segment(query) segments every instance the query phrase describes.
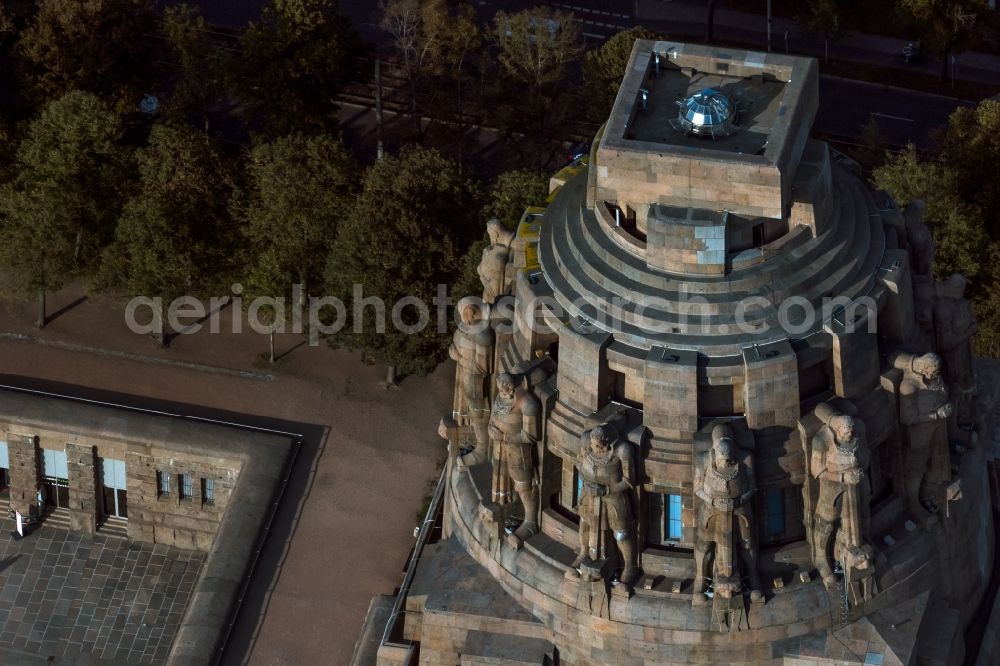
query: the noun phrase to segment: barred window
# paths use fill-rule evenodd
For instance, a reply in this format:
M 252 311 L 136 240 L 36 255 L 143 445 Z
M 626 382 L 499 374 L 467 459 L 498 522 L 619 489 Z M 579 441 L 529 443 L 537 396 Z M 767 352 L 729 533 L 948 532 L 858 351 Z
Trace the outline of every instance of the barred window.
M 179 484 L 180 500 L 190 500 L 193 496 L 193 481 L 191 476 L 186 474 L 179 474 Z
M 170 475 L 164 472 L 157 472 L 158 497 L 168 497 L 170 494 Z
M 214 479 L 204 478 L 202 481 L 202 500 L 204 504 L 214 504 L 215 497 L 214 492 Z

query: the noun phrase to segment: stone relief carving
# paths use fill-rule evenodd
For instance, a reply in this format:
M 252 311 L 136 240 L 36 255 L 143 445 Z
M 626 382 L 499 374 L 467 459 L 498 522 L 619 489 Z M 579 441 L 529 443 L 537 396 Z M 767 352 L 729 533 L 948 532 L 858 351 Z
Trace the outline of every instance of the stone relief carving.
M 575 461 L 583 486 L 578 505 L 580 520 L 578 557 L 572 564 L 572 575 L 578 574 L 590 579 L 599 579 L 603 560 L 602 554 L 609 550 L 603 540 L 609 530 L 612 534 L 623 562 L 623 570 L 619 581 L 629 586 L 634 584 L 639 574 L 637 562 L 635 509 L 636 465 L 634 446 L 622 437 L 613 424 L 604 423 L 581 435 L 581 449 Z
M 495 304 L 499 297 L 509 291 L 512 278 L 508 265 L 511 252 L 511 245 L 515 236 L 515 232 L 506 229 L 500 221 L 494 218 L 487 222 L 487 232 L 490 243 L 483 251 L 481 260 L 477 268 L 477 272 L 483 285 L 483 301 L 489 305 Z
M 893 360 L 893 365 L 904 372 L 899 389 L 899 418 L 904 430 L 904 473 L 908 508 L 916 517 L 925 518 L 938 510 L 942 497 L 941 490 L 950 479 L 950 464 L 947 434 L 947 419 L 954 413 L 943 376 L 943 361 L 935 352 L 919 355 L 899 352 Z
M 711 575 L 714 598 L 742 599 L 743 588 L 739 564 L 742 559 L 743 574 L 751 580 L 751 600 L 763 601 L 763 590 L 758 573 L 754 515 L 751 501 L 756 492 L 753 470 L 752 452 L 737 447 L 732 429 L 728 426 L 718 425 L 712 431 L 712 449 L 698 455 L 695 462 L 694 481 L 698 521 L 694 556 L 695 562 L 695 576 L 692 602 L 697 605 L 705 603 L 706 566 L 710 553 L 714 559 Z
M 457 364 L 452 418 L 441 421 L 439 434 L 449 440 L 450 455 L 458 458 L 460 464 L 471 465 L 486 461 L 488 444 L 486 427 L 489 417 L 489 392 L 488 385 L 494 359 L 494 333 L 483 318 L 482 308 L 477 304 L 466 302 L 460 305 L 460 315 L 464 325 L 456 330 L 449 351 L 450 356 Z M 473 446 L 462 453 L 457 431 L 462 427 L 471 428 L 474 434 Z
M 954 401 L 956 424 L 969 424 L 975 419 L 975 380 L 973 372 L 971 340 L 978 328 L 971 306 L 963 297 L 968 280 L 960 274 L 953 274 L 947 280 L 937 283 L 934 317 L 937 350 L 943 359 L 945 379 Z
M 814 512 L 812 544 L 813 562 L 827 587 L 835 585 L 837 580 L 831 565 L 831 557 L 843 565 L 845 579 L 856 594 L 857 598 L 866 599 L 874 595 L 874 553 L 870 536 L 870 510 L 871 492 L 867 472 L 870 462 L 870 453 L 863 422 L 855 416 L 835 411 L 830 405 L 824 403 L 816 408 L 816 414 L 824 424 L 813 438 L 810 464 L 810 476 L 818 480 L 819 493 Z
M 496 379 L 497 393 L 492 406 L 488 427 L 491 444 L 492 474 L 492 498 L 497 505 L 504 505 L 512 500 L 512 490 L 516 493 L 524 508 L 524 520 L 512 535 L 516 546 L 538 531 L 539 494 L 534 459 L 536 444 L 540 436 L 541 403 L 535 395 L 525 387 L 522 376 L 501 372 Z

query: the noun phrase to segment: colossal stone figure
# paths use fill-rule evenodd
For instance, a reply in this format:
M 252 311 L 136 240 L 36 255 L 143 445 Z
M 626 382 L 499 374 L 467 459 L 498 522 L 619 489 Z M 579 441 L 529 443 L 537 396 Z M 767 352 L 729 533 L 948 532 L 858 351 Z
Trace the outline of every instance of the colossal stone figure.
M 906 497 L 910 510 L 918 517 L 925 517 L 938 509 L 936 500 L 940 493 L 941 486 L 950 479 L 950 469 L 946 421 L 954 411 L 942 375 L 942 360 L 937 354 L 931 353 L 920 355 L 901 353 L 894 360 L 894 365 L 905 372 L 899 390 L 900 421 L 906 428 L 906 442 L 904 460 Z
M 529 390 L 519 386 L 515 376 L 508 373 L 500 373 L 496 379 L 497 391 L 489 421 L 489 433 L 492 445 L 493 479 L 492 487 L 493 501 L 501 505 L 509 502 L 508 479 L 513 480 L 514 486 L 524 508 L 524 521 L 511 536 L 519 543 L 538 532 L 538 489 L 535 477 L 534 450 L 539 437 L 541 406 L 539 399 Z
M 971 338 L 977 330 L 978 326 L 970 305 L 964 298 L 964 291 L 967 284 L 966 278 L 959 274 L 954 274 L 936 285 L 935 329 L 937 350 L 943 358 L 945 378 L 954 400 L 959 424 L 970 423 L 974 416 L 975 383 L 972 366 Z
M 698 499 L 697 532 L 694 556 L 696 567 L 692 601 L 696 604 L 705 604 L 706 560 L 710 551 L 714 551 L 714 563 L 712 575 L 715 595 L 725 598 L 741 597 L 743 588 L 736 561 L 737 551 L 742 558 L 746 575 L 751 579 L 751 598 L 756 601 L 763 600 L 763 589 L 758 574 L 754 518 L 750 500 L 756 493 L 751 453 L 737 448 L 730 426 L 718 425 L 712 431 L 713 444 L 710 451 L 699 454 L 695 462 L 694 491 Z
M 914 199 L 903 211 L 905 234 L 905 243 L 910 258 L 915 314 L 920 334 L 915 343 L 924 348 L 934 343 L 934 313 L 935 289 L 932 273 L 932 268 L 935 251 L 935 245 L 930 229 L 924 221 L 924 202 Z
M 914 200 L 904 209 L 903 214 L 905 223 L 906 241 L 910 254 L 912 271 L 915 276 L 929 277 L 931 273 L 935 251 L 935 244 L 930 229 L 923 219 L 925 206 L 921 200 Z
M 453 411 L 453 421 L 460 426 L 471 426 L 475 435 L 475 447 L 464 455 L 459 456 L 459 460 L 466 465 L 478 464 L 486 460 L 487 453 L 486 423 L 489 416 L 488 379 L 492 369 L 494 341 L 493 331 L 483 319 L 482 310 L 477 304 L 464 302 L 459 307 L 463 325 L 455 331 L 449 354 L 457 363 Z M 443 434 L 448 428 L 443 421 L 438 430 Z M 458 456 L 457 445 L 451 454 Z
M 583 486 L 577 510 L 580 516 L 579 545 L 578 556 L 571 566 L 589 578 L 595 579 L 599 576 L 602 540 L 606 531 L 611 530 L 623 560 L 623 571 L 619 581 L 628 586 L 634 585 L 639 573 L 635 541 L 635 516 L 633 490 L 636 485 L 636 471 L 633 445 L 620 436 L 614 425 L 604 423 L 581 435 L 581 450 L 575 461 Z
M 844 565 L 847 581 L 861 580 L 865 589 L 861 596 L 866 598 L 875 592 L 871 586 L 874 551 L 870 544 L 870 486 L 865 476 L 870 460 L 863 422 L 849 415 L 835 412 L 825 403 L 815 412 L 826 423 L 813 438 L 809 473 L 819 481 L 819 496 L 815 507 L 812 546 L 814 564 L 828 588 L 837 582 L 828 555 L 830 540 L 837 531 L 833 557 Z
M 487 222 L 487 233 L 491 243 L 483 251 L 481 260 L 476 270 L 484 287 L 483 300 L 486 304 L 491 305 L 495 304 L 499 297 L 508 291 L 511 280 L 507 266 L 511 251 L 510 246 L 515 236 L 514 232 L 506 229 L 500 221 L 494 218 Z

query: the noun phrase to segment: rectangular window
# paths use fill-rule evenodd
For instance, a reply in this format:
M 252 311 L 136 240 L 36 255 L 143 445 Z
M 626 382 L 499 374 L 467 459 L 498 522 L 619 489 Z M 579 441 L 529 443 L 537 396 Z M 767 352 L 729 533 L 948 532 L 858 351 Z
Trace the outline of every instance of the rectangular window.
M 785 532 L 785 517 L 784 494 L 783 489 L 777 488 L 772 488 L 767 490 L 766 495 L 766 513 L 767 535 L 769 539 L 778 539 L 782 538 Z
M 667 517 L 667 529 L 665 530 L 670 540 L 681 540 L 683 536 L 682 511 L 682 497 L 679 495 L 667 495 L 667 502 L 668 506 Z
M 202 479 L 202 500 L 204 504 L 214 504 L 215 497 L 214 494 L 214 479 L 204 478 L 206 479 Z
M 186 474 L 180 474 L 178 483 L 180 496 L 180 500 L 191 500 L 193 497 L 193 480 L 191 476 Z
M 170 494 L 170 475 L 164 472 L 157 472 L 158 486 L 158 497 L 168 497 Z
M 584 480 L 582 476 L 576 468 L 574 468 L 574 487 L 573 508 L 576 508 L 579 504 L 583 492 Z

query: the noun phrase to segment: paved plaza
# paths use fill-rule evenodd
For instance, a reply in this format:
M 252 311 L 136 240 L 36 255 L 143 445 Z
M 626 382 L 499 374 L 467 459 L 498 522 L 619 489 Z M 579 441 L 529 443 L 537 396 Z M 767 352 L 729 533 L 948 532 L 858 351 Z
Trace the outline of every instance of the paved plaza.
M 82 535 L 44 525 L 17 542 L 9 536 L 10 521 L 4 520 L 0 540 L 0 664 L 64 663 L 164 663 L 204 560 L 204 554 L 160 545 L 132 543 L 118 537 Z

